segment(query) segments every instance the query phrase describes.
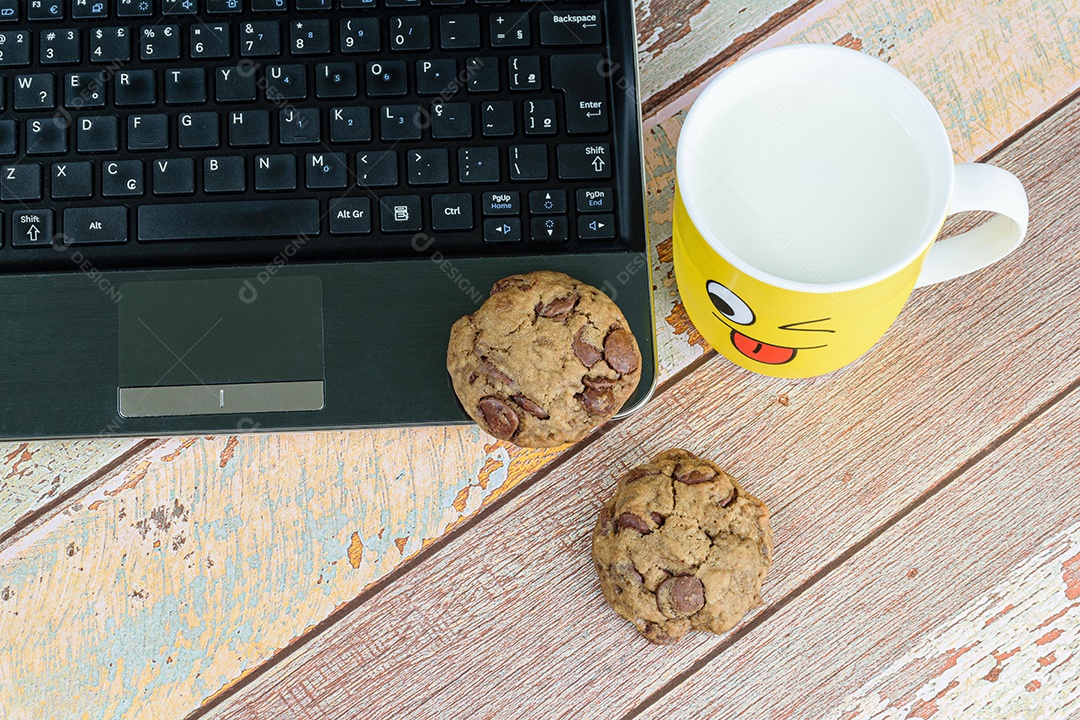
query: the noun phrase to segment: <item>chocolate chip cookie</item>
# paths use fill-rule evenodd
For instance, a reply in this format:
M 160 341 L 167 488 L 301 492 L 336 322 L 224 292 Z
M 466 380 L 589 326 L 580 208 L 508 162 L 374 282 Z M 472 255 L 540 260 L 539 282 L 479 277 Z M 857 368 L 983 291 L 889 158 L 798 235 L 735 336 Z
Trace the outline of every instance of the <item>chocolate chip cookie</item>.
M 467 413 L 490 435 L 526 447 L 550 447 L 579 440 L 613 417 L 630 397 L 640 381 L 642 360 L 638 345 L 621 310 L 605 294 L 560 272 L 541 271 L 511 276 L 497 282 L 480 309 L 454 323 L 446 362 L 454 388 Z
M 631 622 L 644 637 L 656 644 L 675 644 L 690 628 L 721 633 L 735 626 L 748 610 L 761 605 L 761 585 L 770 566 L 773 548 L 768 509 L 763 502 L 747 493 L 737 481 L 714 464 L 676 448 L 660 454 L 623 475 L 613 496 L 601 509 L 593 534 L 593 559 L 598 570 L 605 599 L 617 613 Z

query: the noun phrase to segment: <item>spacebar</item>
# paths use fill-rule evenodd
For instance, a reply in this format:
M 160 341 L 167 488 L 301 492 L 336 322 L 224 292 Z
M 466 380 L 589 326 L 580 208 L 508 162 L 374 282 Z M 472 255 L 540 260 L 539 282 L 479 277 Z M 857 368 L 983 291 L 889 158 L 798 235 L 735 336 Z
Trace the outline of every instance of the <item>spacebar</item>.
M 138 207 L 138 240 L 143 242 L 218 239 L 273 238 L 296 236 L 314 236 L 320 233 L 319 201 L 313 198 L 292 200 L 213 202 L 149 205 Z

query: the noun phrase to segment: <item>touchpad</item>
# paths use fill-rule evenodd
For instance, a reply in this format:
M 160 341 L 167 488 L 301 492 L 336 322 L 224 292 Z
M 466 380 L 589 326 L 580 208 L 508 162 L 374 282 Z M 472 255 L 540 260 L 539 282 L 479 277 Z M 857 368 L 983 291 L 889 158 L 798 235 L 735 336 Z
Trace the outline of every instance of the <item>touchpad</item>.
M 119 287 L 119 415 L 126 417 L 145 417 L 322 410 L 324 402 L 322 288 L 319 277 L 271 277 L 260 283 L 245 278 L 128 283 Z

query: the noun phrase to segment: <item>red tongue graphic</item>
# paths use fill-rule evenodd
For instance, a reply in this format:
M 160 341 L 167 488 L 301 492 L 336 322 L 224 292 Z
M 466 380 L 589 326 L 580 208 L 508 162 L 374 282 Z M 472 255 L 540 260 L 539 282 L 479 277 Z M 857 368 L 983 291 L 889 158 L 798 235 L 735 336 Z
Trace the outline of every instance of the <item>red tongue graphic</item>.
M 783 364 L 792 360 L 796 354 L 796 349 L 775 346 L 759 342 L 732 330 L 732 341 L 735 347 L 745 356 L 766 364 Z

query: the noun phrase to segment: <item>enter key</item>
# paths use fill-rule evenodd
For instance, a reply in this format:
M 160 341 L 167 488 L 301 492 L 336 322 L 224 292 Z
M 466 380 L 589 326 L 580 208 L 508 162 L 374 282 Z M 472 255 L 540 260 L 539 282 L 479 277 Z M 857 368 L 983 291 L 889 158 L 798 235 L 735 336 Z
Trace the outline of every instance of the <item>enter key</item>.
M 608 96 L 608 78 L 603 71 L 607 66 L 601 54 L 577 54 L 573 55 L 556 55 L 551 57 L 551 75 L 553 87 L 565 94 L 566 130 L 569 135 L 607 134 L 609 127 L 610 102 Z

